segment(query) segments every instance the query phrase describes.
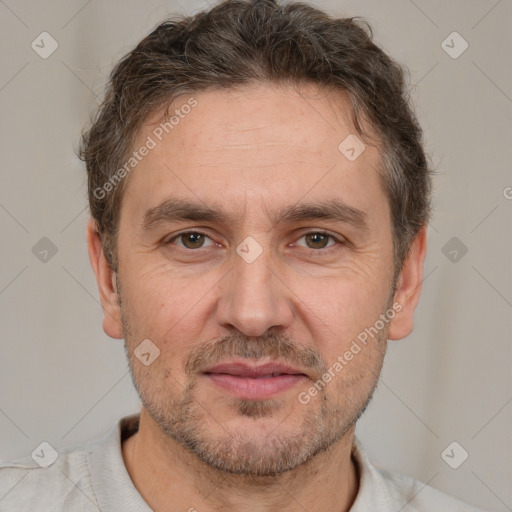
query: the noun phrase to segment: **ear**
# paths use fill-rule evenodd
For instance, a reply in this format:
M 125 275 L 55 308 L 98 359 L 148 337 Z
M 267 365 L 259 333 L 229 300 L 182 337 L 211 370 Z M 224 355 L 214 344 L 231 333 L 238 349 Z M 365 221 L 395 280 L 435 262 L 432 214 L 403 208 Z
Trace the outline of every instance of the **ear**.
M 103 327 L 105 333 L 112 338 L 118 339 L 122 339 L 124 336 L 121 320 L 121 312 L 119 304 L 116 283 L 116 275 L 110 266 L 104 253 L 100 237 L 97 229 L 95 220 L 91 219 L 87 226 L 87 237 L 89 256 L 91 264 L 95 274 L 100 295 L 100 298 L 104 314 Z
M 403 264 L 401 274 L 398 280 L 393 302 L 397 305 L 396 309 L 397 313 L 389 324 L 388 338 L 392 340 L 398 340 L 406 337 L 412 332 L 414 320 L 414 312 L 420 296 L 423 278 L 423 267 L 426 254 L 427 238 L 427 227 L 423 226 L 418 234 L 413 241 L 408 254 Z

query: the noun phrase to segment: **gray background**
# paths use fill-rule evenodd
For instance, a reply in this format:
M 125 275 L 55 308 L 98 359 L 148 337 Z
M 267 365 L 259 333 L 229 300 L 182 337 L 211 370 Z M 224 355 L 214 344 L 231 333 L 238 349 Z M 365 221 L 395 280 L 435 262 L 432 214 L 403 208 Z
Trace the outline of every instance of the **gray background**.
M 429 253 L 426 261 L 424 291 L 417 311 L 415 332 L 406 340 L 390 343 L 381 382 L 357 432 L 376 464 L 411 475 L 433 486 L 490 511 L 512 510 L 512 378 L 511 374 L 512 264 L 512 122 L 512 1 L 371 0 L 335 1 L 324 0 L 311 3 L 338 15 L 363 16 L 372 24 L 377 42 L 409 68 L 413 99 L 425 131 L 427 148 L 436 169 L 434 217 L 429 228 Z M 0 367 L 0 459 L 29 454 L 43 439 L 59 449 L 103 434 L 119 416 L 138 411 L 140 404 L 129 375 L 122 342 L 111 340 L 102 332 L 102 313 L 86 250 L 85 229 L 87 218 L 85 170 L 74 154 L 81 130 L 101 97 L 105 80 L 113 64 L 170 12 L 193 13 L 206 2 L 91 0 L 37 2 L 0 0 L 0 67 L 1 153 L 0 226 L 2 235 L 0 275 L 0 317 L 2 332 Z M 470 454 L 458 470 L 449 467 L 440 454 L 455 440 Z M 43 31 L 48 31 L 60 47 L 44 60 L 30 46 Z M 441 43 L 456 30 L 470 46 L 456 59 L 447 54 Z M 58 251 L 45 257 L 36 245 L 43 236 L 50 239 Z M 462 41 L 448 38 L 452 53 L 461 50 Z M 457 447 L 451 460 L 461 457 Z

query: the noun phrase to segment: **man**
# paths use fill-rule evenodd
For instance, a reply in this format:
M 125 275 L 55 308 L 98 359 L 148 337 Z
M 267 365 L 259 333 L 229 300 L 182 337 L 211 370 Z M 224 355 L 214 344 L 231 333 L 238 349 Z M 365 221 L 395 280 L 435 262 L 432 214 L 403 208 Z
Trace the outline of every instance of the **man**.
M 373 43 L 368 29 L 354 19 L 335 19 L 305 4 L 264 1 L 228 1 L 196 16 L 162 23 L 114 68 L 105 100 L 82 141 L 81 156 L 87 165 L 91 219 L 86 233 L 104 312 L 104 330 L 110 337 L 124 339 L 133 379 L 143 404 L 141 414 L 121 419 L 104 439 L 65 451 L 46 470 L 22 460 L 0 469 L 1 510 L 75 511 L 299 511 L 463 511 L 476 510 L 414 479 L 373 468 L 353 432 L 376 387 L 388 340 L 404 339 L 413 329 L 413 314 L 420 295 L 430 206 L 430 173 L 421 143 L 421 131 L 408 105 L 401 68 Z

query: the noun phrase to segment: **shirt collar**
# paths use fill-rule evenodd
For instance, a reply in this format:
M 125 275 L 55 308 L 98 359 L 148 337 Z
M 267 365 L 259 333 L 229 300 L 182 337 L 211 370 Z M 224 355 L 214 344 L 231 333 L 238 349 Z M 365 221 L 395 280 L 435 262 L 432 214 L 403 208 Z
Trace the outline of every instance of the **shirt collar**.
M 124 512 L 128 510 L 136 512 L 152 512 L 152 510 L 144 500 L 134 485 L 126 468 L 122 454 L 122 441 L 138 430 L 139 413 L 119 419 L 106 436 L 94 443 L 89 443 L 87 447 L 87 457 L 91 475 L 92 485 L 101 511 Z

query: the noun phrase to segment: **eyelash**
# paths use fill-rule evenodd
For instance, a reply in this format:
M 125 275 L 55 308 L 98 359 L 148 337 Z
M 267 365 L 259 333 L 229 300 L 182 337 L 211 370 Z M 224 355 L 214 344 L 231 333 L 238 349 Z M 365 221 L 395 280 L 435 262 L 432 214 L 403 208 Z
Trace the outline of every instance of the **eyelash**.
M 337 242 L 333 245 L 325 248 L 315 249 L 304 247 L 304 249 L 310 249 L 310 250 L 320 254 L 325 254 L 329 253 L 333 250 L 339 249 L 339 245 L 344 245 L 344 242 L 333 235 L 327 232 L 320 230 L 315 230 L 304 233 L 300 236 L 299 240 L 304 237 L 308 235 L 315 234 L 323 235 Z M 211 237 L 206 233 L 202 231 L 198 230 L 190 230 L 188 231 L 181 232 L 175 235 L 170 239 L 164 242 L 164 245 L 170 245 L 177 239 L 183 235 L 192 234 L 197 234 L 205 236 L 211 240 Z M 191 249 L 180 247 L 178 246 L 180 250 L 187 252 L 202 253 L 206 248 Z

